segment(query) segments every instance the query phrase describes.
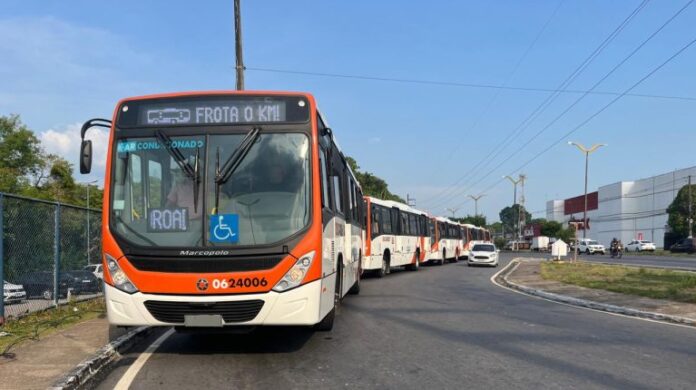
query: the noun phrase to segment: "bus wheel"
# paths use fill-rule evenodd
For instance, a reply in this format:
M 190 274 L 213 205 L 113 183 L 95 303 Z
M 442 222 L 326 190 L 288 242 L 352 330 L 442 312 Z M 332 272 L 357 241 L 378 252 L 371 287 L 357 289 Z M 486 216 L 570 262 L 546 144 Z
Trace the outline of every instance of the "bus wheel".
M 377 277 L 380 278 L 384 277 L 390 273 L 390 257 L 388 253 L 388 252 L 384 254 L 381 267 L 377 272 Z
M 314 325 L 314 329 L 318 331 L 332 331 L 335 315 L 335 306 L 320 322 Z

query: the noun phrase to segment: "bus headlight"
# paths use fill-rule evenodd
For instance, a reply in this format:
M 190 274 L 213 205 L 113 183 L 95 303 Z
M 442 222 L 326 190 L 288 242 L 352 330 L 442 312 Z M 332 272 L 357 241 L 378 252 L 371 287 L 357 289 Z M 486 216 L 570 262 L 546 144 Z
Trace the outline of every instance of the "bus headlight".
M 278 292 L 282 292 L 295 287 L 299 285 L 303 280 L 312 263 L 315 253 L 313 250 L 300 258 L 274 287 L 272 290 Z
M 130 294 L 137 292 L 138 290 L 121 269 L 116 260 L 111 255 L 105 254 L 107 262 L 107 268 L 115 287 L 120 290 L 121 290 Z

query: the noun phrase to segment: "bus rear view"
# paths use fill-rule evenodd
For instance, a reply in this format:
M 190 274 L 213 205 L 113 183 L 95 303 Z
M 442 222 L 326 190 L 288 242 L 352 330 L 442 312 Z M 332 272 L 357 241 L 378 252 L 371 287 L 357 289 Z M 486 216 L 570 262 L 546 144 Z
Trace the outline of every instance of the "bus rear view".
M 318 130 L 321 121 L 312 95 L 295 93 L 261 93 L 244 91 L 147 96 L 120 101 L 111 122 L 89 121 L 83 128 L 83 135 L 93 125 L 109 126 L 111 131 L 105 179 L 103 229 L 105 295 L 109 322 L 115 325 L 170 325 L 188 327 L 215 327 L 247 325 L 317 325 L 325 329 L 331 329 L 335 307 L 346 292 L 358 282 L 359 270 L 353 265 L 351 256 L 331 257 L 339 254 L 322 249 L 323 239 L 333 248 L 344 249 L 348 238 L 334 235 L 336 231 L 345 231 L 346 217 L 323 211 L 318 141 L 327 136 L 329 145 L 333 145 L 330 133 Z M 81 152 L 81 172 L 88 173 L 91 163 L 91 144 L 84 140 Z M 337 180 L 350 181 L 353 174 L 345 168 Z

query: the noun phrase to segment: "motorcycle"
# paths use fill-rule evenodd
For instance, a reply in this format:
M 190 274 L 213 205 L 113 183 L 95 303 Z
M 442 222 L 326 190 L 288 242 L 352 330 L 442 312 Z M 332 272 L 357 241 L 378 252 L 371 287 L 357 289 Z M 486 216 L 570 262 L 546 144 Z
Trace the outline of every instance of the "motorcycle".
M 621 259 L 623 255 L 623 245 L 620 243 L 615 243 L 617 244 L 613 244 L 610 250 L 611 254 L 611 258 L 617 258 Z

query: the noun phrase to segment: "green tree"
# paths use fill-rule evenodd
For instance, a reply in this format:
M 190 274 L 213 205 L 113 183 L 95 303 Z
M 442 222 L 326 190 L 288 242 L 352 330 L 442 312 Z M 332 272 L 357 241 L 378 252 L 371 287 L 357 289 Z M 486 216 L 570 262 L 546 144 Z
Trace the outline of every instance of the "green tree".
M 351 157 L 346 157 L 347 162 L 351 168 L 362 188 L 363 192 L 365 195 L 387 200 L 391 200 L 405 203 L 405 200 L 397 195 L 390 192 L 386 181 L 368 172 L 361 172 L 358 163 Z
M 679 191 L 677 195 L 667 209 L 668 217 L 668 223 L 673 233 L 679 237 L 688 237 L 689 227 L 688 221 L 689 217 L 689 186 L 685 184 Z M 692 213 L 696 212 L 696 185 L 691 185 L 692 201 L 691 200 Z M 695 226 L 692 223 L 692 232 Z
M 526 224 L 531 223 L 532 218 L 531 214 L 522 208 L 519 204 L 514 204 L 516 205 L 506 207 L 500 211 L 499 216 L 501 221 L 505 227 L 506 231 L 514 231 L 517 225 L 518 215 L 518 210 L 522 210 L 524 213 L 524 220 Z
M 481 227 L 485 227 L 487 225 L 486 221 L 486 217 L 483 215 L 478 215 L 474 216 L 470 215 L 465 216 L 467 217 L 459 218 L 453 218 L 454 221 L 465 224 L 470 224 Z
M 8 116 L 0 116 L 0 191 L 15 193 L 20 192 L 22 188 L 28 184 L 29 177 L 38 173 L 43 165 L 44 157 L 39 140 L 31 130 L 21 122 L 19 116 L 15 115 Z

